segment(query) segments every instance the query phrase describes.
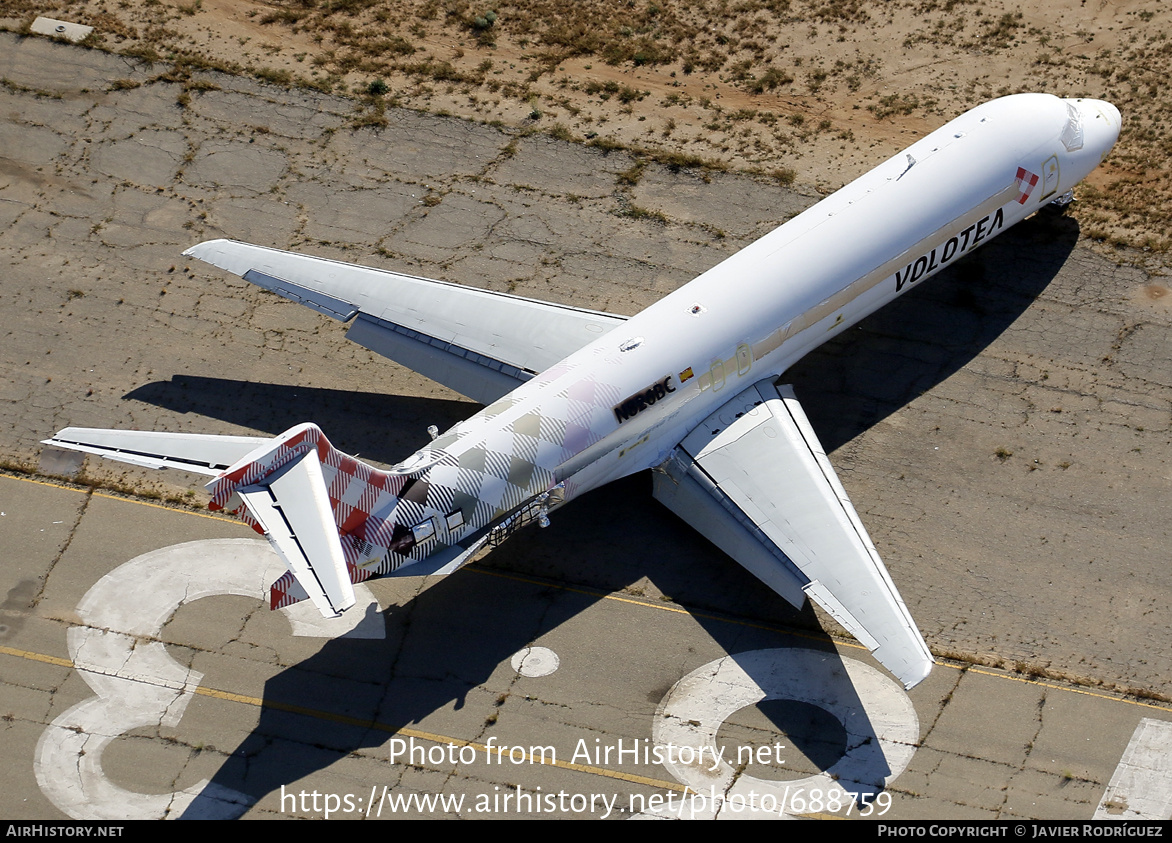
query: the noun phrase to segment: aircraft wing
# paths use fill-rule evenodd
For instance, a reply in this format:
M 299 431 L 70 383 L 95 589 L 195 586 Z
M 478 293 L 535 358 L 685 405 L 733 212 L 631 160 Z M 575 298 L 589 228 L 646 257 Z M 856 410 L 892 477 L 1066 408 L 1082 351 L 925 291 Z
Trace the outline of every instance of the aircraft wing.
M 674 455 L 654 473 L 654 496 L 797 607 L 808 595 L 860 641 L 909 689 L 927 676 L 933 664 L 932 656 L 789 386 L 778 388 L 764 380 L 738 395 L 689 434 L 678 446 Z
M 489 404 L 624 321 L 625 317 L 545 302 L 227 240 L 205 241 L 183 252 L 333 318 L 352 323 L 347 338 L 482 403 Z

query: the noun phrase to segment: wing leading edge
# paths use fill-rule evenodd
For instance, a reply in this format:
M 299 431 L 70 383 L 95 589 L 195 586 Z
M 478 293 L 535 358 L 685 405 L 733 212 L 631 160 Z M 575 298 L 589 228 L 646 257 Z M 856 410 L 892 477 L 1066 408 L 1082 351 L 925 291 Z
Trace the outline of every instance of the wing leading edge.
M 621 316 L 560 305 L 223 239 L 203 242 L 183 252 L 342 322 L 353 321 L 347 335 L 351 340 L 482 403 L 489 404 L 626 320 Z
M 927 676 L 935 662 L 795 397 L 792 388 L 762 381 L 735 397 L 688 435 L 654 476 L 654 496 L 797 607 L 808 595 L 860 641 L 909 689 Z

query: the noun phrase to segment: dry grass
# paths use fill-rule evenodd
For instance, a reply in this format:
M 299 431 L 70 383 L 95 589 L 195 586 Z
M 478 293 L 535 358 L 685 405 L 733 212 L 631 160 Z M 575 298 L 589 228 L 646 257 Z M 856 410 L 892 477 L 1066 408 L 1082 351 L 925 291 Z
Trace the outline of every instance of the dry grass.
M 1172 11 L 1156 0 L 1144 0 L 1124 7 L 1057 0 L 1024 9 L 995 0 L 505 0 L 278 0 L 224 4 L 170 0 L 50 0 L 0 0 L 0 16 L 25 26 L 35 12 L 95 25 L 101 46 L 154 62 L 179 58 L 187 65 L 249 72 L 274 83 L 367 97 L 372 84 L 384 85 L 394 104 L 544 130 L 559 138 L 584 138 L 602 147 L 636 149 L 675 166 L 717 163 L 755 172 L 793 172 L 797 181 L 829 191 L 899 150 L 910 138 L 985 99 L 1026 89 L 1113 100 L 1126 117 L 1117 151 L 1081 194 L 1075 213 L 1092 239 L 1164 252 L 1172 245 L 1172 89 L 1163 82 L 1172 70 Z M 363 104 L 357 123 L 379 126 L 383 113 Z

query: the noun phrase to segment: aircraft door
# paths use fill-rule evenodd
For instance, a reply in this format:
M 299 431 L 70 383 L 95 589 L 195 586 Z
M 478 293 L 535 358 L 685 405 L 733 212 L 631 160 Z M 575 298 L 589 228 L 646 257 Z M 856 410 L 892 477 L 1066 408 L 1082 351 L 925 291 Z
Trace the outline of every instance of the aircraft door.
M 717 359 L 712 362 L 710 369 L 713 390 L 716 391 L 723 387 L 725 378 L 725 369 L 723 360 Z
M 752 366 L 753 361 L 751 348 L 746 343 L 742 343 L 737 346 L 736 353 L 737 371 L 738 377 L 743 376 L 749 372 Z
M 1060 183 L 1060 173 L 1059 162 L 1057 156 L 1052 156 L 1045 161 L 1042 168 L 1043 172 L 1043 188 L 1039 202 L 1045 202 L 1052 198 L 1057 191 Z

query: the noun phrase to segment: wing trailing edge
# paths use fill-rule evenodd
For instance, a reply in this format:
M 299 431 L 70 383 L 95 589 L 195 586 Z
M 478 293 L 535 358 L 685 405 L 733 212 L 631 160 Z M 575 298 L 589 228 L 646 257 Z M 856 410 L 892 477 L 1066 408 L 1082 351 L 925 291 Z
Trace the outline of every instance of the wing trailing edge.
M 491 403 L 626 320 L 621 316 L 557 304 L 222 239 L 203 242 L 183 252 L 343 323 L 354 320 L 347 338 L 477 401 Z
M 691 432 L 654 475 L 654 496 L 797 607 L 808 595 L 872 652 L 908 689 L 923 680 L 933 667 L 933 658 L 790 387 L 762 381 L 735 397 Z

